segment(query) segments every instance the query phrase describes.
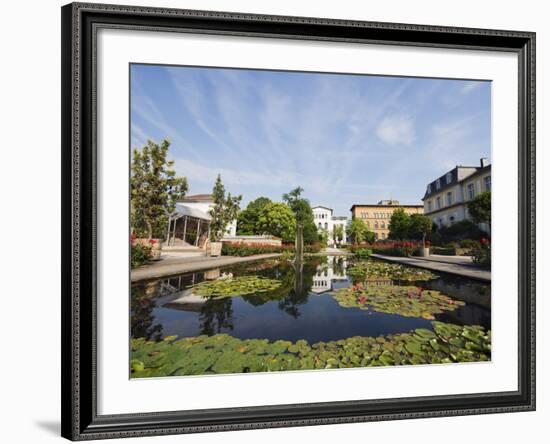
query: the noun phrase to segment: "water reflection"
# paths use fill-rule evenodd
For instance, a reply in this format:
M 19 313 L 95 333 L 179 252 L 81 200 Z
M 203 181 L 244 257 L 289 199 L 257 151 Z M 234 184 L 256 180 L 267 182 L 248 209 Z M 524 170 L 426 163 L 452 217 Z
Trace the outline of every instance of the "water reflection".
M 415 328 L 431 328 L 431 323 L 422 319 L 341 307 L 331 294 L 334 290 L 352 285 L 347 271 L 354 262 L 346 257 L 314 257 L 307 260 L 297 268 L 291 262 L 273 260 L 182 275 L 176 277 L 135 284 L 132 288 L 131 309 L 131 322 L 132 336 L 158 340 L 171 335 L 182 337 L 227 333 L 242 339 L 250 338 L 283 339 L 292 340 L 305 339 L 311 342 L 335 340 L 355 336 L 375 336 L 409 331 Z M 459 278 L 442 277 L 437 280 L 416 284 L 425 288 L 435 289 L 467 303 L 464 307 L 436 316 L 437 320 L 469 325 L 475 324 L 490 328 L 490 286 Z M 281 286 L 270 292 L 218 299 L 214 299 L 194 294 L 191 286 L 206 280 L 226 279 L 246 275 L 255 275 L 281 280 Z M 388 285 L 391 281 L 383 279 L 368 285 Z

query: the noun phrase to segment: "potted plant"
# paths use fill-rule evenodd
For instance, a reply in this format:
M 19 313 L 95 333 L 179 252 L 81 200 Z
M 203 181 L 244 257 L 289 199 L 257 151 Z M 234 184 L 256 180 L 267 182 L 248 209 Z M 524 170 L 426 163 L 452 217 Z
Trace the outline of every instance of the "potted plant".
M 423 239 L 423 243 L 421 247 L 420 248 L 420 256 L 423 257 L 428 257 L 430 254 L 430 242 Z

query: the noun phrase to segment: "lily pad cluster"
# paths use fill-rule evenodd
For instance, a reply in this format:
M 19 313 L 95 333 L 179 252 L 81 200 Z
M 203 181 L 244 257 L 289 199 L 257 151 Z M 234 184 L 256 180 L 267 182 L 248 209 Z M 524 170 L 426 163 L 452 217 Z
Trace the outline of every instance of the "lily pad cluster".
M 219 298 L 256 294 L 271 291 L 279 288 L 282 284 L 281 280 L 267 278 L 256 276 L 240 276 L 208 281 L 204 281 L 198 284 L 193 287 L 193 293 L 200 296 Z
M 355 307 L 360 309 L 410 317 L 419 317 L 430 320 L 435 319 L 434 315 L 449 311 L 453 311 L 466 304 L 461 301 L 452 299 L 436 290 L 427 290 L 414 286 L 376 285 L 366 284 L 358 284 L 351 287 L 337 290 L 333 295 L 340 305 L 347 308 Z
M 426 281 L 436 279 L 438 276 L 427 270 L 411 267 L 407 267 L 402 265 L 370 260 L 357 263 L 348 269 L 348 274 L 356 280 L 365 281 L 371 280 L 386 279 L 411 282 L 414 281 Z
M 433 322 L 434 331 L 426 329 L 417 329 L 411 332 L 383 337 L 353 337 L 336 341 L 320 342 L 310 346 L 304 339 L 294 342 L 280 340 L 272 342 L 265 339 L 254 339 L 242 340 L 223 334 L 179 339 L 170 336 L 159 342 L 148 341 L 143 338 L 132 340 L 132 357 L 130 365 L 131 377 L 136 378 L 187 375 L 217 374 L 361 367 L 487 361 L 491 356 L 491 333 L 478 326 L 462 326 Z

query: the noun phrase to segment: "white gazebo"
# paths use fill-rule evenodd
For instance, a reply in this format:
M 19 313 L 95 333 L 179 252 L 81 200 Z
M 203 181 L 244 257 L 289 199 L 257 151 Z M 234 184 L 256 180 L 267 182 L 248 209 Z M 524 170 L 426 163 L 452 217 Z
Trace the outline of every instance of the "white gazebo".
M 183 203 L 177 203 L 175 210 L 169 217 L 167 232 L 167 245 L 174 245 L 176 239 L 180 239 L 187 244 L 202 247 L 204 242 L 209 236 L 210 230 L 211 216 L 207 213 L 191 206 L 186 205 Z

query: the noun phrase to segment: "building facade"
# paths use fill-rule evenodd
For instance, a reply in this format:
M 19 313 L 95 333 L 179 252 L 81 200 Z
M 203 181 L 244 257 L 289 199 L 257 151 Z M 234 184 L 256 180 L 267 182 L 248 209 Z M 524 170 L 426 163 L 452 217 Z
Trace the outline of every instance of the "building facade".
M 335 245 L 334 236 L 334 228 L 339 225 L 343 227 L 343 238 L 342 242 L 347 242 L 346 229 L 348 218 L 344 216 L 333 216 L 333 210 L 330 208 L 322 206 L 317 206 L 312 208 L 315 224 L 319 233 L 326 231 L 328 234 L 328 245 L 331 246 Z
M 423 198 L 425 215 L 429 216 L 438 227 L 448 226 L 460 221 L 470 219 L 467 206 L 470 201 L 483 192 L 491 190 L 491 166 L 486 158 L 481 158 L 479 166 L 458 166 L 428 184 Z M 489 232 L 490 228 L 487 224 L 479 224 L 482 230 Z
M 382 200 L 375 204 L 353 204 L 350 210 L 353 218 L 357 218 L 363 220 L 366 224 L 370 231 L 374 232 L 375 240 L 384 240 L 388 238 L 389 234 L 389 225 L 391 217 L 396 209 L 402 208 L 408 214 L 423 214 L 424 210 L 424 205 L 403 205 L 397 200 Z

